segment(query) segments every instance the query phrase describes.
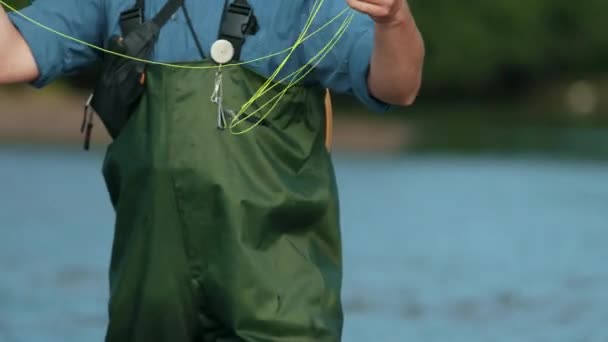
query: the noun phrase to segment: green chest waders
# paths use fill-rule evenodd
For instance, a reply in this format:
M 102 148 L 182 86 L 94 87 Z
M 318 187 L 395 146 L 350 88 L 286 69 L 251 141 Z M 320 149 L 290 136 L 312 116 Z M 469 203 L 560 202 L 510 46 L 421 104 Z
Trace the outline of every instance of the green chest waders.
M 241 136 L 217 128 L 217 107 L 210 99 L 215 79 L 215 70 L 188 70 L 150 66 L 147 70 L 145 92 L 138 106 L 123 129 L 108 149 L 103 171 L 117 218 L 110 273 L 110 320 L 106 340 L 111 342 L 196 341 L 280 341 L 299 342 L 339 341 L 342 327 L 341 294 L 341 257 L 337 192 L 332 163 L 325 146 L 325 120 L 322 90 L 315 88 L 293 87 L 263 125 Z M 263 78 L 243 68 L 233 67 L 223 69 L 224 108 L 238 110 L 264 82 Z M 279 92 L 278 87 L 257 102 L 261 104 Z

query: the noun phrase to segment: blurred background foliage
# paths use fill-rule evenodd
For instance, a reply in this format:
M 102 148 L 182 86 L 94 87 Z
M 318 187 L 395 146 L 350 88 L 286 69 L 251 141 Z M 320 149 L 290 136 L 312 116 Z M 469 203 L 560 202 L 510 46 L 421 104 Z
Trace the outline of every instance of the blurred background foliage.
M 510 0 L 476 1 L 467 0 L 457 2 L 445 0 L 424 1 L 416 0 L 410 2 L 426 41 L 428 51 L 425 82 L 427 90 L 435 96 L 442 96 L 447 89 L 451 93 L 466 93 L 490 95 L 519 93 L 527 87 L 561 78 L 579 77 L 583 74 L 604 71 L 608 53 L 608 42 L 602 29 L 608 2 L 597 0 L 588 0 L 583 3 L 561 0 L 514 1 Z

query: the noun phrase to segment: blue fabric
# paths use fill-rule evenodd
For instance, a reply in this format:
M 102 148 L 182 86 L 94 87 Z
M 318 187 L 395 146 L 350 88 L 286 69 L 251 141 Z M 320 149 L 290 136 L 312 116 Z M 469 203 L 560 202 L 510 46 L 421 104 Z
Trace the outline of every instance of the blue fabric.
M 367 85 L 367 77 L 373 45 L 373 22 L 365 15 L 358 13 L 346 34 L 328 56 L 314 69 L 306 80 L 336 92 L 354 95 L 371 110 L 384 111 L 388 106 L 370 95 Z M 120 13 L 135 5 L 135 0 L 37 0 L 30 6 L 24 9 L 23 13 L 41 23 L 58 31 L 96 45 L 104 45 L 112 34 L 120 34 L 118 22 Z M 301 31 L 312 8 L 314 0 L 248 0 L 258 19 L 260 29 L 256 35 L 248 37 L 241 54 L 241 61 L 247 61 L 279 51 L 291 46 Z M 73 73 L 102 57 L 99 52 L 44 30 L 11 13 L 10 18 L 29 44 L 38 65 L 41 77 L 33 83 L 40 88 L 60 76 Z M 165 62 L 183 62 L 200 60 L 200 56 L 186 22 L 183 11 L 178 10 L 174 16 L 162 29 L 152 59 Z M 185 2 L 205 53 L 209 56 L 210 47 L 217 38 L 225 0 L 186 0 Z M 308 40 L 296 51 L 280 76 L 285 76 L 306 62 L 326 44 L 340 26 L 339 20 Z M 326 0 L 309 32 L 313 31 L 326 23 L 347 6 L 345 0 Z M 267 77 L 271 74 L 286 55 L 280 55 L 245 65 L 251 69 Z M 146 0 L 146 18 L 151 18 L 163 7 L 167 0 Z

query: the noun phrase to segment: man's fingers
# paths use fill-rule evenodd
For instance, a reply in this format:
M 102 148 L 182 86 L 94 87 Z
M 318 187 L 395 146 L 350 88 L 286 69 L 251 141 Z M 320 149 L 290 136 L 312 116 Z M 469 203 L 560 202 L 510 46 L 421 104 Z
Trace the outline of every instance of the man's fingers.
M 347 0 L 348 5 L 354 9 L 366 14 L 372 17 L 378 18 L 382 18 L 390 15 L 394 4 L 394 0 Z
M 373 17 L 380 17 L 388 15 L 390 12 L 390 8 L 374 3 L 370 2 L 371 0 L 366 1 L 356 0 L 347 0 L 348 5 L 354 9 L 361 12 L 369 15 Z
M 355 0 L 352 2 L 357 2 L 373 4 L 378 5 L 390 5 L 392 1 L 393 0 Z

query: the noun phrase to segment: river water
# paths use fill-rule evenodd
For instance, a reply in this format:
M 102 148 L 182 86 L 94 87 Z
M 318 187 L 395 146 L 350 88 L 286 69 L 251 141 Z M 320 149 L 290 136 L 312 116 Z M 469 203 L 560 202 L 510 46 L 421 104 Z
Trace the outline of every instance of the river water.
M 463 341 L 598 342 L 608 339 L 608 162 L 550 158 L 542 155 L 502 157 L 488 154 L 472 155 L 430 153 L 413 155 L 383 156 L 336 154 L 335 158 L 341 196 L 345 264 L 344 299 L 346 318 L 344 337 L 345 342 L 392 341 Z M 106 322 L 107 284 L 106 276 L 112 233 L 112 213 L 99 171 L 102 156 L 101 152 L 86 153 L 71 149 L 18 146 L 0 146 L 0 342 L 65 342 L 102 341 Z

